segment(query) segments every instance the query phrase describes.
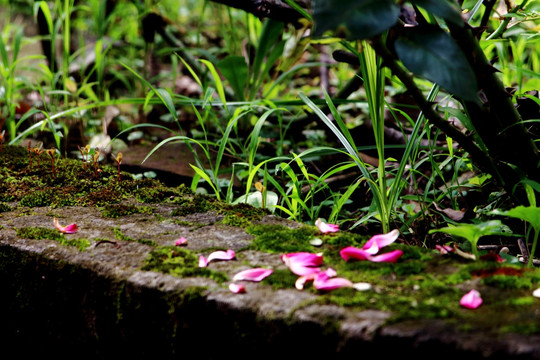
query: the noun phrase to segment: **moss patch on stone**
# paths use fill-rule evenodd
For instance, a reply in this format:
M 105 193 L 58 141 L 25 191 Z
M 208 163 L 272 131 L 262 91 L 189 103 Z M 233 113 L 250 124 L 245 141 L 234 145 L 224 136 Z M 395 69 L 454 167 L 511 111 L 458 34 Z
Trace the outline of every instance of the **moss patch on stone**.
M 103 217 L 112 218 L 119 218 L 119 217 L 138 213 L 143 214 L 152 214 L 154 210 L 152 207 L 146 206 L 137 206 L 133 204 L 107 204 L 102 208 L 101 213 Z
M 200 268 L 198 265 L 198 257 L 191 251 L 177 247 L 169 246 L 163 246 L 151 251 L 142 269 L 145 270 L 159 272 L 179 277 L 192 277 L 197 276 L 210 278 L 219 283 L 221 283 L 228 280 L 227 276 L 223 273 L 211 270 L 207 268 Z
M 115 237 L 119 240 L 124 241 L 128 241 L 140 243 L 146 245 L 153 246 L 157 246 L 156 242 L 152 240 L 146 239 L 135 239 L 125 235 L 122 232 L 118 227 L 114 227 L 113 230 Z
M 72 246 L 77 247 L 79 251 L 82 251 L 89 247 L 91 244 L 89 240 L 81 238 L 73 238 L 71 239 L 67 238 L 61 233 L 56 230 L 47 228 L 39 227 L 24 227 L 17 229 L 17 236 L 28 239 L 43 240 L 45 239 L 58 241 L 61 244 L 65 246 Z

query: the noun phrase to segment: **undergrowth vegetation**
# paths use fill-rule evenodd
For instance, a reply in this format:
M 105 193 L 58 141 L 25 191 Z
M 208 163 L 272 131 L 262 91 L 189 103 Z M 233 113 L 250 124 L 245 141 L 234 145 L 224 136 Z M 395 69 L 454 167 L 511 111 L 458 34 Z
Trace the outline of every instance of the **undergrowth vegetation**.
M 540 69 L 539 4 L 532 1 L 419 0 L 404 2 L 380 1 L 378 7 L 365 0 L 287 0 L 266 11 L 255 6 L 237 9 L 211 1 L 57 1 L 0 1 L 0 134 L 1 145 L 21 144 L 38 166 L 55 175 L 48 180 L 61 183 L 68 169 L 54 169 L 56 157 L 74 158 L 89 174 L 65 190 L 67 206 L 77 197 L 68 195 L 98 177 L 110 179 L 111 192 L 120 186 L 121 171 L 103 170 L 99 164 L 110 163 L 120 167 L 134 147 L 145 146 L 148 162 L 161 150 L 177 157 L 175 145 L 182 144 L 193 157 L 187 168 L 191 181 L 185 185 L 195 192 L 205 193 L 230 204 L 246 203 L 309 225 L 321 218 L 354 233 L 373 234 L 398 228 L 406 243 L 431 248 L 448 242 L 453 235 L 475 250 L 481 245 L 493 250 L 508 245 L 532 265 L 540 228 L 540 215 L 535 198 L 540 190 L 538 140 Z M 32 206 L 48 204 L 50 197 L 46 189 L 20 201 Z M 144 202 L 169 195 L 160 188 L 149 188 L 136 195 Z M 3 179 L 4 201 L 24 185 Z M 525 238 L 526 251 L 516 246 L 516 238 Z M 131 209 L 107 208 L 110 215 Z M 188 160 L 178 156 L 179 169 Z M 40 177 L 29 168 L 27 177 Z

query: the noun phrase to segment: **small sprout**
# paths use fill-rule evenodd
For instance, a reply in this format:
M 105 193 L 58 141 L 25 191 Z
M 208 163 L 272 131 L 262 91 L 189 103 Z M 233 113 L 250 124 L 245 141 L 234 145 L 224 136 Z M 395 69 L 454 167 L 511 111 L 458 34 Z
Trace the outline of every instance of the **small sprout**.
M 31 146 L 31 141 L 29 140 L 27 144 L 28 153 L 29 159 L 29 166 L 32 167 L 32 160 L 31 153 L 31 149 L 30 144 Z
M 56 153 L 56 149 L 52 148 L 51 149 L 47 149 L 46 152 L 49 156 L 51 159 L 52 173 L 54 177 L 56 177 L 55 164 L 55 160 L 54 158 Z
M 39 168 L 40 164 L 40 155 L 45 151 L 43 150 L 42 149 L 42 143 L 40 143 L 39 147 L 35 147 L 30 150 L 35 154 L 36 154 L 37 165 Z
M 93 157 L 94 168 L 94 172 L 96 179 L 98 176 L 98 175 L 101 171 L 99 168 L 99 162 L 100 152 L 98 147 L 97 146 L 94 150 Z
M 90 145 L 86 145 L 86 146 L 82 148 L 79 145 L 78 147 L 82 157 L 85 171 L 87 168 L 87 161 L 88 163 L 87 156 L 89 155 L 90 149 Z
M 122 152 L 119 152 L 115 158 L 116 164 L 117 162 L 118 176 L 118 180 L 121 181 L 121 175 L 120 166 L 122 162 L 123 156 Z

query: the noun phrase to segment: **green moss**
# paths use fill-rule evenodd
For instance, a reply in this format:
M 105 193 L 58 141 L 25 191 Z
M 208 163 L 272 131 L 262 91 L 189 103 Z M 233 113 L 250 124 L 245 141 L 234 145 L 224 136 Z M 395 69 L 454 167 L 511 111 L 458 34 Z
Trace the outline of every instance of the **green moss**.
M 240 217 L 233 213 L 229 213 L 224 216 L 224 217 L 222 221 L 223 224 L 231 226 L 242 227 L 247 227 L 251 225 L 251 221 L 243 217 Z
M 290 270 L 276 269 L 272 274 L 272 275 L 264 279 L 262 283 L 270 285 L 275 289 L 283 289 L 283 288 L 287 289 L 294 288 L 296 280 L 297 280 L 298 276 L 291 272 Z
M 171 216 L 184 216 L 196 213 L 206 212 L 210 210 L 216 210 L 216 207 L 213 206 L 214 200 L 206 197 L 202 195 L 196 194 L 197 195 L 183 197 L 179 198 L 175 198 L 172 202 L 175 204 L 179 205 L 179 207 L 172 211 Z
M 303 251 L 312 251 L 314 247 L 309 244 L 309 242 L 317 233 L 316 227 L 308 226 L 303 226 L 297 229 L 291 229 L 282 225 L 271 225 L 265 224 L 251 226 L 246 229 L 247 233 L 255 236 L 252 245 L 254 249 L 273 252 L 281 252 L 285 253 Z
M 503 289 L 533 289 L 533 284 L 532 279 L 524 276 L 515 276 L 499 275 L 495 275 L 484 278 L 482 282 L 486 285 L 497 287 Z
M 7 212 L 11 211 L 12 210 L 11 206 L 5 203 L 1 202 L 0 203 L 0 213 Z
M 159 272 L 179 277 L 194 277 L 198 276 L 210 278 L 220 283 L 229 280 L 225 274 L 211 270 L 207 268 L 200 268 L 198 265 L 198 258 L 195 254 L 188 250 L 172 246 L 166 246 L 164 247 L 158 247 L 149 254 L 142 269 L 145 270 Z
M 17 230 L 17 236 L 28 239 L 43 240 L 43 239 L 54 240 L 65 246 L 72 246 L 77 247 L 81 252 L 91 245 L 90 241 L 86 239 L 76 238 L 67 238 L 61 233 L 54 229 L 39 227 L 23 227 L 18 229 Z
M 124 241 L 128 241 L 140 243 L 145 245 L 156 246 L 158 245 L 153 240 L 145 239 L 135 239 L 124 235 L 118 227 L 114 227 L 113 230 L 115 237 L 119 240 Z
M 24 227 L 17 229 L 17 236 L 22 238 L 40 240 L 45 239 L 61 241 L 65 238 L 64 235 L 57 230 L 48 228 L 40 227 Z

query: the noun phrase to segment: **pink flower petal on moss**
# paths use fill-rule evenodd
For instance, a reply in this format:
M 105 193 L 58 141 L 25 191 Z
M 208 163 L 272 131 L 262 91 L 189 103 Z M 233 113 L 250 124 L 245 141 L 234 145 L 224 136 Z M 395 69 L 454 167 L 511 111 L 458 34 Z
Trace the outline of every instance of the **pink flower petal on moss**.
M 340 253 L 341 257 L 346 261 L 347 261 L 352 258 L 354 259 L 361 260 L 365 260 L 367 259 L 372 255 L 366 251 L 362 249 L 350 246 L 341 250 Z
M 454 252 L 454 248 L 448 245 L 436 245 L 435 247 L 439 252 L 439 253 L 444 255 L 450 253 L 450 252 Z
M 242 271 L 238 273 L 233 277 L 233 281 L 248 281 L 259 282 L 263 280 L 265 278 L 273 273 L 273 269 L 259 268 L 252 268 L 254 269 L 249 269 Z
M 296 289 L 301 290 L 303 290 L 305 284 L 309 281 L 313 281 L 316 275 L 317 274 L 313 273 L 308 275 L 298 277 L 298 278 L 295 283 L 295 285 Z
M 187 239 L 185 237 L 181 237 L 181 238 L 175 241 L 175 246 L 180 246 L 187 245 Z
M 230 250 L 225 251 L 221 251 L 221 250 L 213 252 L 208 256 L 207 261 L 209 262 L 215 260 L 231 260 L 235 258 L 235 254 L 234 250 Z
M 208 263 L 208 261 L 205 257 L 201 255 L 200 257 L 199 255 L 199 262 L 198 266 L 201 267 L 207 267 Z
M 384 234 L 375 235 L 369 240 L 364 245 L 362 249 L 369 253 L 373 255 L 378 253 L 380 249 L 384 247 L 393 243 L 397 239 L 399 235 L 399 229 L 394 229 L 388 233 Z
M 390 252 L 374 256 L 372 256 L 367 260 L 374 262 L 388 262 L 393 263 L 397 261 L 403 254 L 403 251 L 399 250 L 395 250 Z
M 349 280 L 344 278 L 336 277 L 334 278 L 330 278 L 323 281 L 317 281 L 317 277 L 314 281 L 314 285 L 317 290 L 328 291 L 330 291 L 338 288 L 347 287 L 353 287 L 353 283 Z
M 472 309 L 476 309 L 477 308 L 481 305 L 483 301 L 478 291 L 474 289 L 472 289 L 460 299 L 460 305 L 466 308 Z
M 234 293 L 244 293 L 246 292 L 245 287 L 243 284 L 238 284 L 232 283 L 230 284 L 229 285 L 229 290 Z
M 320 218 L 315 221 L 315 224 L 321 233 L 331 233 L 339 231 L 339 226 L 335 224 L 331 224 L 323 222 Z
M 323 260 L 322 252 L 316 254 L 305 252 L 299 252 L 297 253 L 290 253 L 282 255 L 281 256 L 282 261 L 288 266 L 293 262 L 301 264 L 304 266 L 318 266 L 322 264 Z
M 306 252 L 300 252 L 298 253 L 292 253 L 281 255 L 282 260 L 289 268 L 295 275 L 303 276 L 319 272 L 320 268 L 315 266 L 321 265 L 323 261 L 322 253 L 315 254 Z
M 58 230 L 62 233 L 69 233 L 67 234 L 76 233 L 78 230 L 78 228 L 76 224 L 74 223 L 71 224 L 66 226 L 66 227 L 61 226 L 58 221 L 57 218 L 54 218 L 54 225 L 57 230 Z

